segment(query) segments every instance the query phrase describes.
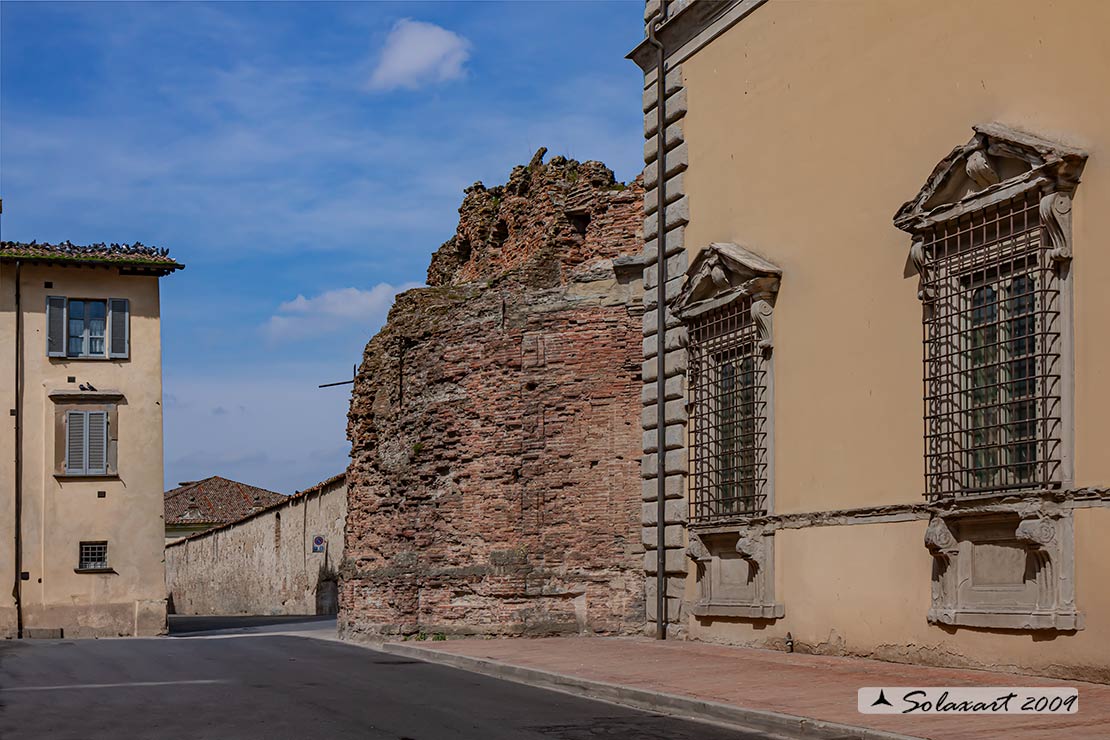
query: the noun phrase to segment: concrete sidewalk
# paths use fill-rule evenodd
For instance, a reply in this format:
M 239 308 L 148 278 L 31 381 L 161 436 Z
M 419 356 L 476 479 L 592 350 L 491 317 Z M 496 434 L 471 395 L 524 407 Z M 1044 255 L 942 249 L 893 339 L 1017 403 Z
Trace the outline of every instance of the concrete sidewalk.
M 792 737 L 832 738 L 909 736 L 937 740 L 967 740 L 989 738 L 1012 740 L 1110 739 L 1110 686 L 983 671 L 910 666 L 863 659 L 794 654 L 690 642 L 659 642 L 645 638 L 571 638 L 467 640 L 385 643 L 384 650 L 505 678 L 622 703 L 739 724 Z M 857 688 L 869 686 L 1066 686 L 1079 688 L 1079 713 L 1071 715 L 915 716 L 858 714 L 856 707 Z

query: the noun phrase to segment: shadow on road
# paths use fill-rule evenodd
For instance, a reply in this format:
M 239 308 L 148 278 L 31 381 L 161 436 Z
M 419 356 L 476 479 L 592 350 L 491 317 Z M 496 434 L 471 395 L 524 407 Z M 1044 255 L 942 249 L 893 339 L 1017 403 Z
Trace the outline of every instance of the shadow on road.
M 276 632 L 325 632 L 334 634 L 336 627 L 336 617 L 332 615 L 219 616 L 170 615 L 168 619 L 169 625 L 169 636 L 190 636 L 240 634 L 252 634 Z

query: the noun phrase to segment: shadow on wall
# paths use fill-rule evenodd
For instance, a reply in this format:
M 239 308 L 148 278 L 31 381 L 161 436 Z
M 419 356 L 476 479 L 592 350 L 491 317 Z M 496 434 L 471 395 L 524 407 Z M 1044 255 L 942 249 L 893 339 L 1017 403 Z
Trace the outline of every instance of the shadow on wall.
M 325 554 L 325 562 L 321 566 L 318 576 L 315 594 L 315 615 L 338 615 L 338 575 L 329 565 L 327 552 Z

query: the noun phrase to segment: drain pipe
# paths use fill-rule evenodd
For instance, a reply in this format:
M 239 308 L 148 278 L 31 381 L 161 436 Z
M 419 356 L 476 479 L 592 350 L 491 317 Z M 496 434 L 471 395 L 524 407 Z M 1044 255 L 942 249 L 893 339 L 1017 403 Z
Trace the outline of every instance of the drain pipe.
M 12 595 L 15 603 L 17 623 L 17 638 L 23 639 L 23 619 L 21 591 L 22 551 L 21 512 L 22 507 L 23 383 L 23 320 L 21 306 L 21 261 L 17 260 L 15 264 L 15 385 L 15 443 L 14 536 L 14 578 Z
M 663 8 L 659 19 L 649 26 L 647 40 L 657 51 L 656 79 L 657 97 L 656 107 L 657 119 L 656 143 L 657 189 L 656 219 L 657 223 L 657 274 L 656 278 L 657 296 L 656 316 L 657 320 L 657 377 L 656 381 L 657 429 L 657 544 L 656 640 L 666 640 L 666 550 L 665 546 L 666 440 L 665 408 L 666 398 L 665 353 L 666 305 L 665 184 L 665 47 L 657 37 L 657 30 L 666 20 L 665 2 Z

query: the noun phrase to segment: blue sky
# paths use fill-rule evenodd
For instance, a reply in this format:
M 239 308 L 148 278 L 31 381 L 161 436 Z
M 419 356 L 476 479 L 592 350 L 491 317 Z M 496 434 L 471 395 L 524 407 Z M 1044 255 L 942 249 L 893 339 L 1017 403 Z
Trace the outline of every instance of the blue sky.
M 3 239 L 141 242 L 166 247 L 188 268 L 162 281 L 166 485 L 216 473 L 288 493 L 345 469 L 349 447 L 344 435 L 350 387 L 317 390 L 318 383 L 347 379 L 368 338 L 382 325 L 395 291 L 423 283 L 430 254 L 453 233 L 463 188 L 477 180 L 497 184 L 539 147 L 579 159 L 601 159 L 624 181 L 640 172 L 642 151 L 639 71 L 623 56 L 642 38 L 642 2 L 407 3 L 1 3 L 0 13 L 0 190 L 4 200 Z

